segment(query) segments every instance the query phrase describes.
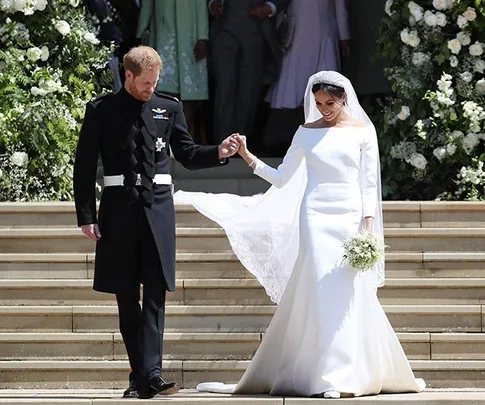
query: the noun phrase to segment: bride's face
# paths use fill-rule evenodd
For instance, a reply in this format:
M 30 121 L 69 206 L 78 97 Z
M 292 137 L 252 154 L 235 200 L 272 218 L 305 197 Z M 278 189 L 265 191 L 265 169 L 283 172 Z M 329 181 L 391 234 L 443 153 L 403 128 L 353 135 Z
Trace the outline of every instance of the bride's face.
M 324 120 L 329 122 L 333 121 L 339 117 L 342 112 L 344 106 L 345 96 L 338 98 L 319 89 L 314 95 L 318 111 L 323 115 Z

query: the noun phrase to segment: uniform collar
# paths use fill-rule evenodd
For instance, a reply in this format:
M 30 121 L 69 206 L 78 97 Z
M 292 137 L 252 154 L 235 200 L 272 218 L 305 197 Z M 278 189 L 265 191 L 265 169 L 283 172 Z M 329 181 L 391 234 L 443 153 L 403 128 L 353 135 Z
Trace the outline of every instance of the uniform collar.
M 128 92 L 124 86 L 122 86 L 119 92 L 122 98 L 122 99 L 131 104 L 135 105 L 140 106 L 146 103 L 145 101 L 139 100 L 137 99 Z

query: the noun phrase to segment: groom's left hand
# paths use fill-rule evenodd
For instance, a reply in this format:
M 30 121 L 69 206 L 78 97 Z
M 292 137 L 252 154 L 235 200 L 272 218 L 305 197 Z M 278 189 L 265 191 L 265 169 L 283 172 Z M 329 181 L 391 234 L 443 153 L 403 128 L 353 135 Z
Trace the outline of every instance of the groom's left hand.
M 237 139 L 231 135 L 231 136 L 227 137 L 219 146 L 219 159 L 223 159 L 232 156 L 237 153 L 237 152 L 239 148 L 239 143 Z

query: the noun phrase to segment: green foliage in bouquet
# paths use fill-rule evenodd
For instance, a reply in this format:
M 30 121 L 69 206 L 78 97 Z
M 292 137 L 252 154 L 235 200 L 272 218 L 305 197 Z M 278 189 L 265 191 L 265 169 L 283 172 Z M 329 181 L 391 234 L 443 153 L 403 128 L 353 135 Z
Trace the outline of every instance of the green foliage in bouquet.
M 482 168 L 485 157 L 485 0 L 387 0 L 385 7 L 385 14 L 379 35 L 378 50 L 379 56 L 387 61 L 386 75 L 392 85 L 393 95 L 383 102 L 377 118 L 379 128 L 383 170 L 383 187 L 384 199 L 418 199 L 485 200 L 485 173 Z
M 110 75 L 106 68 L 111 50 L 99 44 L 93 19 L 88 16 L 78 0 L 0 0 L 0 201 L 72 200 L 72 171 L 74 152 L 86 102 L 110 85 Z

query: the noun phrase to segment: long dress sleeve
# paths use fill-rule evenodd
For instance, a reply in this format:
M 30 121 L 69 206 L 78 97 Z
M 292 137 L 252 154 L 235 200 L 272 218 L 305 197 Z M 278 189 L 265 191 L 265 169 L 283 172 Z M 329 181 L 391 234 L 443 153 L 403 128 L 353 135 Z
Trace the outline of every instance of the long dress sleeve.
M 208 40 L 209 36 L 209 15 L 208 10 L 206 4 L 206 0 L 197 0 L 195 5 L 196 9 L 195 9 L 197 25 L 197 40 Z
M 298 168 L 304 157 L 304 151 L 298 139 L 297 133 L 294 137 L 293 141 L 284 158 L 282 163 L 277 168 L 273 168 L 257 158 L 254 170 L 254 174 L 255 174 L 267 181 L 277 188 L 283 187 L 291 178 Z
M 363 213 L 364 217 L 374 217 L 375 215 L 377 203 L 377 186 L 379 165 L 377 136 L 374 127 L 365 131 L 364 137 L 361 148 L 361 188 L 363 203 Z

